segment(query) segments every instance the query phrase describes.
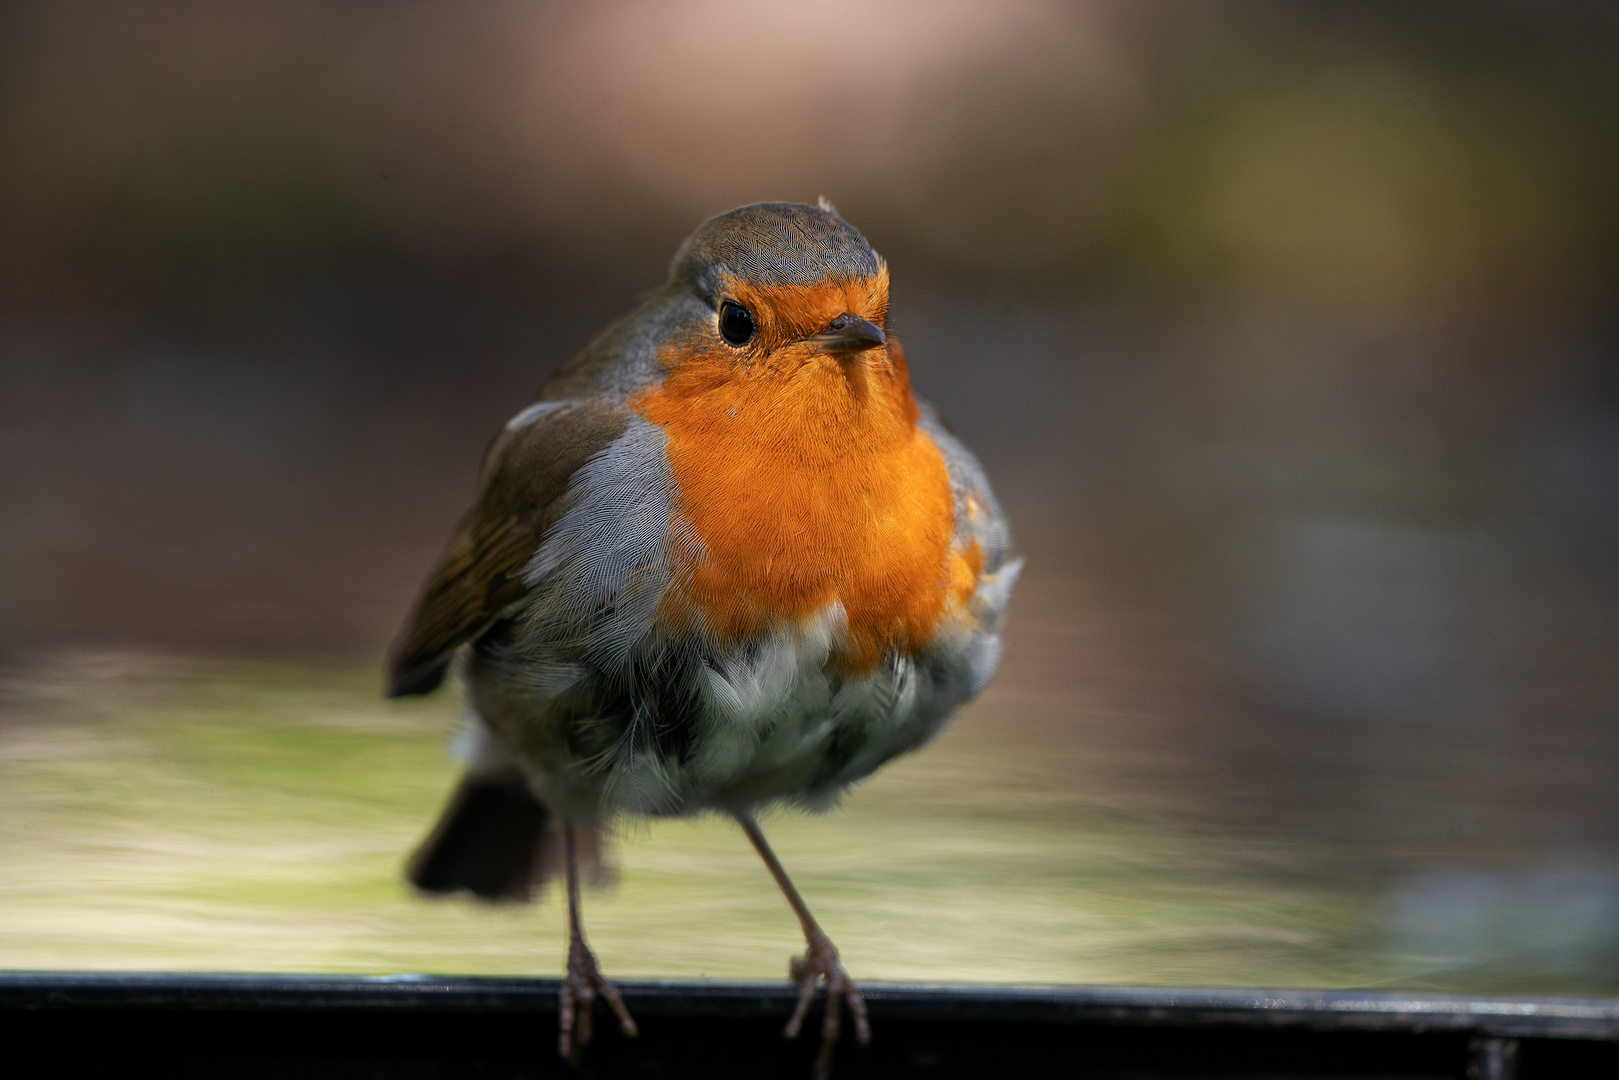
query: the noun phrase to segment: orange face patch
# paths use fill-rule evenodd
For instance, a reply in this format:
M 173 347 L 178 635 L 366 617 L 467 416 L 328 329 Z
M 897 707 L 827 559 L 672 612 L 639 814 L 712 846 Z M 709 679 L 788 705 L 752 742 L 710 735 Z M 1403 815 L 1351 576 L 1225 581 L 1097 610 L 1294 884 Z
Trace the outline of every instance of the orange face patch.
M 702 544 L 706 557 L 689 557 L 660 617 L 677 626 L 697 616 L 720 639 L 733 642 L 815 614 L 838 600 L 848 616 L 848 636 L 834 663 L 851 674 L 870 671 L 890 647 L 914 654 L 929 640 L 948 600 L 959 597 L 967 574 L 976 582 L 976 550 L 952 556 L 953 506 L 947 471 L 937 448 L 915 425 L 916 413 L 902 351 L 896 342 L 849 357 L 832 356 L 801 340 L 847 312 L 881 325 L 888 301 L 886 273 L 866 281 L 763 289 L 725 281 L 718 295 L 748 306 L 758 328 L 745 349 L 731 349 L 709 332 L 668 343 L 660 353 L 666 379 L 631 402 L 633 409 L 667 432 L 666 454 L 680 493 L 673 511 Z

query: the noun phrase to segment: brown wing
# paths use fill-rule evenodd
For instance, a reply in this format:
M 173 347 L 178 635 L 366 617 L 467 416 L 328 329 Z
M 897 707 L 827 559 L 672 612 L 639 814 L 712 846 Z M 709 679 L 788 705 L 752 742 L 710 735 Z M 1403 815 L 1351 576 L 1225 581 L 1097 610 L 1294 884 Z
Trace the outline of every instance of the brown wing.
M 388 691 L 390 697 L 429 693 L 441 684 L 449 659 L 460 646 L 482 635 L 504 610 L 527 594 L 522 572 L 548 529 L 565 513 L 567 485 L 574 472 L 623 433 L 629 418 L 616 406 L 601 402 L 566 402 L 497 437 L 485 459 L 477 504 L 461 522 L 390 653 Z

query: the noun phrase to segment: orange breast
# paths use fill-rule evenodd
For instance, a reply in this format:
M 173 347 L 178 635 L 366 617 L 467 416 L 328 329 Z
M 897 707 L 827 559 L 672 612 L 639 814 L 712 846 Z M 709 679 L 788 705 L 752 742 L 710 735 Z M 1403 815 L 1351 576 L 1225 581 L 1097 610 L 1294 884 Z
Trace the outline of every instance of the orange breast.
M 680 492 L 673 511 L 701 544 L 704 558 L 688 554 L 660 615 L 670 627 L 699 619 L 719 638 L 733 643 L 781 624 L 807 618 L 839 600 L 848 616 L 848 637 L 832 663 L 849 674 L 870 671 L 890 647 L 914 653 L 929 640 L 948 602 L 965 602 L 977 580 L 976 550 L 952 554 L 953 506 L 946 466 L 933 442 L 915 426 L 916 410 L 899 348 L 872 350 L 851 361 L 786 346 L 759 363 L 744 366 L 718 346 L 691 342 L 665 347 L 666 380 L 631 405 L 667 433 L 667 458 Z

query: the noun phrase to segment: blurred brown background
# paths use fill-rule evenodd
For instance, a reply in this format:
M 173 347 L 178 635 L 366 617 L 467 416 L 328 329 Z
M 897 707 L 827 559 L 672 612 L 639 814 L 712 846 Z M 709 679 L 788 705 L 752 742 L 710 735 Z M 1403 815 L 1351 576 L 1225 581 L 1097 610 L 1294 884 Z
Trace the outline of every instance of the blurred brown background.
M 14 3 L 0 10 L 0 650 L 16 665 L 70 643 L 245 655 L 379 657 L 469 493 L 483 442 L 591 334 L 660 280 L 675 245 L 702 217 L 751 200 L 830 198 L 891 262 L 894 312 L 918 385 L 985 460 L 1030 557 L 998 686 L 1036 737 L 1113 760 L 1145 803 L 1230 827 L 1413 857 L 1389 895 L 1390 934 L 1486 954 L 1510 938 L 1545 966 L 1612 971 L 1619 941 L 1619 14 L 1599 3 L 740 3 Z

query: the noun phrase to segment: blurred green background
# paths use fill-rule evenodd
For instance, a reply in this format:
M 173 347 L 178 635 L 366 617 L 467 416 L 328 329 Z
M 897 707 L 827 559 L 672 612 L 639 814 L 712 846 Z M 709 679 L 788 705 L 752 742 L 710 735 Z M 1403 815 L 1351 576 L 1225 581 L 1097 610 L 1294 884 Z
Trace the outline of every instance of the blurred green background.
M 984 459 L 1029 554 L 999 678 L 936 745 L 885 770 L 824 819 L 778 815 L 767 827 L 857 977 L 973 981 L 1271 983 L 1619 993 L 1619 64 L 1619 17 L 1607 5 L 1512 3 L 628 3 L 85 3 L 11 3 L 0 14 L 0 966 L 557 973 L 563 955 L 557 897 L 522 910 L 415 898 L 397 873 L 454 779 L 455 691 L 407 704 L 379 701 L 381 655 L 470 493 L 483 443 L 588 336 L 659 281 L 677 243 L 702 217 L 754 199 L 832 199 L 887 258 L 915 383 Z M 796 944 L 793 922 L 734 826 L 705 820 L 629 827 L 616 846 L 616 886 L 586 898 L 591 939 L 613 974 L 778 978 Z

